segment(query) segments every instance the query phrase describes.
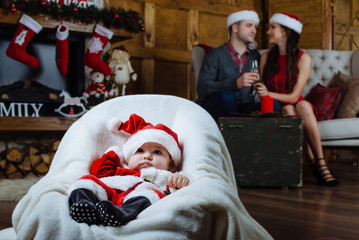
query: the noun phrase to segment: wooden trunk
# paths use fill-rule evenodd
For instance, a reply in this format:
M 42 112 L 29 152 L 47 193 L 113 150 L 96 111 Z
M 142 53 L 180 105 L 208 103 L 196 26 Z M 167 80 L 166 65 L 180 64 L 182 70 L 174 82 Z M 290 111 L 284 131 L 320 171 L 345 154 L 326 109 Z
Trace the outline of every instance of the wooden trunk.
M 220 128 L 231 156 L 237 183 L 238 186 L 266 187 L 289 186 L 302 186 L 302 119 L 276 118 L 220 118 Z

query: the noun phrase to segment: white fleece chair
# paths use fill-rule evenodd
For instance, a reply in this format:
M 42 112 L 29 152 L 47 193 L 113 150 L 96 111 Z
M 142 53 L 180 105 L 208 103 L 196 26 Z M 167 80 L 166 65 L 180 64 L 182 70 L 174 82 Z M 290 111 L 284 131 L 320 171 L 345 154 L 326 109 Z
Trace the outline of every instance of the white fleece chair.
M 63 138 L 54 158 L 49 173 L 36 183 L 21 200 L 15 209 L 12 218 L 13 228 L 4 230 L 0 233 L 4 238 L 8 234 L 23 240 L 30 239 L 84 239 L 88 240 L 95 239 L 238 239 L 272 239 L 270 235 L 249 215 L 239 199 L 230 156 L 221 134 L 216 124 L 209 114 L 193 102 L 178 97 L 161 95 L 133 95 L 113 99 L 100 104 L 88 112 L 70 127 Z M 107 227 L 99 225 L 88 225 L 84 223 L 78 223 L 71 219 L 68 208 L 68 197 L 65 192 L 69 185 L 81 176 L 87 174 L 91 161 L 100 156 L 110 146 L 123 143 L 125 139 L 123 135 L 117 135 L 109 131 L 106 126 L 112 117 L 117 117 L 126 121 L 133 112 L 141 116 L 146 120 L 154 124 L 163 123 L 178 133 L 180 143 L 183 147 L 183 170 L 189 172 L 193 178 L 192 184 L 162 199 L 140 213 L 136 219 L 123 226 L 117 227 Z

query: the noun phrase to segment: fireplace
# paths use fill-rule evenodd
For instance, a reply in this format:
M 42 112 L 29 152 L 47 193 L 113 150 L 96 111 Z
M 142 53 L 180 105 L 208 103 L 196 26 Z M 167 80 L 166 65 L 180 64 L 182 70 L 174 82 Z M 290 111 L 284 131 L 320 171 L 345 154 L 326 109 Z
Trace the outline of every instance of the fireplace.
M 0 86 L 9 85 L 17 81 L 22 80 L 36 81 L 48 87 L 58 90 L 66 90 L 72 97 L 81 96 L 85 86 L 85 79 L 83 59 L 85 52 L 85 37 L 78 35 L 73 35 L 70 31 L 69 42 L 69 57 L 68 72 L 66 76 L 61 76 L 56 65 L 56 35 L 55 31 L 42 31 L 33 38 L 27 47 L 26 52 L 35 57 L 39 60 L 40 66 L 34 70 L 20 62 L 8 57 L 5 52 L 10 43 L 13 36 L 16 30 L 15 28 L 0 27 Z

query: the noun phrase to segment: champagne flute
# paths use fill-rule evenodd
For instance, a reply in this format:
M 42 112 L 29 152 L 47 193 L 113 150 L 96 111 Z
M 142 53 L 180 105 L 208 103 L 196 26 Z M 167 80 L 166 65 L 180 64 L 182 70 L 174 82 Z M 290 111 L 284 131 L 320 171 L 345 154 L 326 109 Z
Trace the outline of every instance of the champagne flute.
M 258 76 L 258 80 L 253 83 L 251 88 L 250 91 L 251 96 L 254 96 L 254 101 L 255 103 L 259 103 L 260 101 L 260 97 L 258 93 L 256 91 L 255 84 L 260 82 L 259 79 L 259 74 Z M 250 72 L 254 72 L 258 73 L 258 65 L 257 60 L 252 60 L 251 63 Z

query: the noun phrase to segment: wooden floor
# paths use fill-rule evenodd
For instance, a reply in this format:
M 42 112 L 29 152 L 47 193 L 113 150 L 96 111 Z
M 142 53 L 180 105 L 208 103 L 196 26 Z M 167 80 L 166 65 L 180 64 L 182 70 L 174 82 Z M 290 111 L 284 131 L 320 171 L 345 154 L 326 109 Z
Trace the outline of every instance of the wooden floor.
M 240 198 L 246 208 L 253 218 L 257 220 L 276 240 L 355 240 L 359 239 L 359 177 L 357 174 L 357 166 L 353 165 L 352 161 L 337 162 L 330 163 L 331 168 L 340 182 L 337 187 L 325 187 L 317 185 L 314 179 L 306 166 L 304 166 L 303 180 L 303 187 L 297 188 L 239 188 L 239 194 Z M 11 215 L 12 211 L 15 206 L 16 202 L 0 202 L 0 230 L 11 226 Z
M 303 187 L 297 188 L 239 188 L 239 195 L 242 202 L 251 216 L 255 219 L 272 235 L 274 239 L 281 240 L 359 240 L 359 179 L 357 167 L 353 162 L 346 162 L 336 162 L 329 164 L 336 177 L 340 181 L 340 185 L 333 187 L 326 187 L 317 185 L 316 181 L 309 171 L 308 167 L 304 164 L 303 183 Z

